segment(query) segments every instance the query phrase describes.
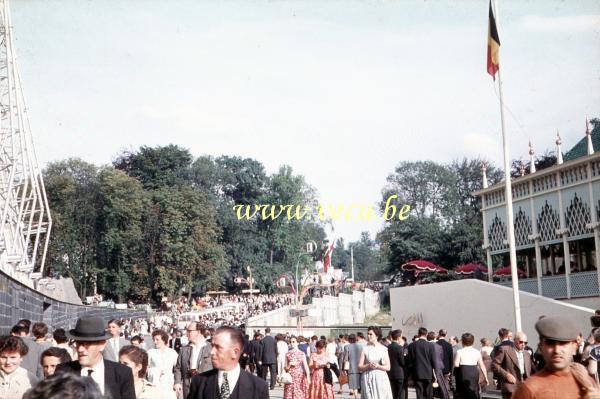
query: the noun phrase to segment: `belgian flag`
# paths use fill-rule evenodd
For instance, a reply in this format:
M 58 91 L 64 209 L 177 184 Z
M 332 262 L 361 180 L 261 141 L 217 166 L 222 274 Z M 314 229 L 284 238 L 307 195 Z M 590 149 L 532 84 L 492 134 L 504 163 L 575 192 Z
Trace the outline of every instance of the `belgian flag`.
M 491 0 L 490 0 L 489 7 L 489 16 L 488 37 L 487 60 L 487 72 L 495 79 L 495 75 L 499 68 L 499 53 L 500 43 L 495 19 L 493 11 L 492 6 Z

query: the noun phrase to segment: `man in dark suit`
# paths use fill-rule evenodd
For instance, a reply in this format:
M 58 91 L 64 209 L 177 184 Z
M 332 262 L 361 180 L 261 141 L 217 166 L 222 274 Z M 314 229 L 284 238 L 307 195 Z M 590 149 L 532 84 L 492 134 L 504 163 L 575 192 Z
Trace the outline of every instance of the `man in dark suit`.
M 104 329 L 104 321 L 96 317 L 83 317 L 77 320 L 76 327 L 68 332 L 67 336 L 76 341 L 78 360 L 62 364 L 57 367 L 56 373 L 71 373 L 92 378 L 97 384 L 102 394 L 113 399 L 136 399 L 132 369 L 122 364 L 103 359 L 102 353 L 111 334 L 107 334 Z
M 453 349 L 451 344 L 445 339 L 447 334 L 446 330 L 440 328 L 436 344 L 441 346 L 443 350 L 443 355 L 442 359 L 443 363 L 443 373 L 446 377 L 452 372 L 453 364 Z
M 388 348 L 388 352 L 390 360 L 390 370 L 388 373 L 392 390 L 393 398 L 396 399 L 406 399 L 405 390 L 405 369 L 404 342 L 402 338 L 402 331 L 398 329 L 399 330 L 394 330 L 390 333 L 392 341 Z
M 270 389 L 274 390 L 277 374 L 276 368 L 277 358 L 277 348 L 275 339 L 270 334 L 270 329 L 268 326 L 265 330 L 265 336 L 261 341 L 258 360 L 261 370 L 261 377 L 266 380 L 267 370 L 270 370 Z
M 216 330 L 212 340 L 211 358 L 214 369 L 192 377 L 190 392 L 186 399 L 211 399 L 215 398 L 230 399 L 269 399 L 268 387 L 265 381 L 240 368 L 239 361 L 243 348 L 244 342 L 242 331 L 232 327 L 221 327 Z
M 175 381 L 174 388 L 177 393 L 182 392 L 184 399 L 188 395 L 192 377 L 209 370 L 213 368 L 211 357 L 211 344 L 205 340 L 206 329 L 202 327 L 200 323 L 196 322 L 190 322 L 186 328 L 189 341 L 189 345 L 183 346 L 180 351 L 174 370 L 174 377 Z
M 250 366 L 250 370 L 253 374 L 256 370 L 256 375 L 260 376 L 262 375 L 260 369 L 258 356 L 260 352 L 260 341 L 263 335 L 259 332 L 255 332 L 254 338 L 251 342 Z
M 493 359 L 492 368 L 497 375 L 503 399 L 510 399 L 520 384 L 531 375 L 531 367 L 532 363 L 530 353 L 525 348 L 527 341 L 526 335 L 522 332 L 518 332 L 513 346 L 507 345 L 499 346 Z
M 449 388 L 453 387 L 452 379 L 452 375 L 454 360 L 453 346 L 446 340 L 447 332 L 445 329 L 440 329 L 438 333 L 436 344 L 442 347 L 442 358 L 443 368 L 442 372 L 447 383 Z
M 436 366 L 436 357 L 434 343 L 428 342 L 426 338 L 428 330 L 421 326 L 418 330 L 418 338 L 408 346 L 408 367 L 414 380 L 417 399 L 431 399 L 433 396 L 433 389 L 432 382 L 434 370 Z
M 174 349 L 179 355 L 181 347 L 183 346 L 181 340 L 181 333 L 178 329 L 176 332 L 174 332 L 169 340 L 169 344 L 168 346 L 172 349 Z

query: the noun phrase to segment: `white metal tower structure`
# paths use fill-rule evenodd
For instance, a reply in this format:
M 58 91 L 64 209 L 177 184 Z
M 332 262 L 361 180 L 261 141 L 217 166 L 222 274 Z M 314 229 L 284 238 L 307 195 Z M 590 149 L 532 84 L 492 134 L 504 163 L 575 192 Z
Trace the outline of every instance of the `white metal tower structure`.
M 16 62 L 16 56 L 13 44 L 12 29 L 8 0 L 0 0 L 0 270 L 34 289 L 34 281 L 42 277 L 52 222 L 41 172 L 34 149 L 20 77 Z

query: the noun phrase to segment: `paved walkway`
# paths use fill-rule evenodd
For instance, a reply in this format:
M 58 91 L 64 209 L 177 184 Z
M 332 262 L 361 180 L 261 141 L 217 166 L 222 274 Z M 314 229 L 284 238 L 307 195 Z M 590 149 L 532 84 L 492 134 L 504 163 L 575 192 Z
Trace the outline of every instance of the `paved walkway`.
M 283 399 L 283 388 L 275 387 L 275 390 L 269 391 L 270 399 Z M 501 395 L 496 390 L 491 392 L 482 394 L 482 398 L 489 399 L 501 399 Z M 335 394 L 335 399 L 359 399 L 361 398 L 355 398 L 348 393 L 347 387 L 346 385 L 344 391 L 342 395 Z M 408 399 L 416 399 L 416 395 L 413 388 L 409 388 L 408 395 Z
M 283 388 L 277 387 L 274 388 L 276 389 L 269 391 L 270 397 L 270 399 L 283 399 Z M 337 395 L 339 394 L 335 393 L 335 399 L 355 399 L 354 396 L 349 395 L 348 389 L 346 385 L 342 395 Z M 409 394 L 407 399 L 415 399 L 416 397 L 415 393 L 413 389 L 409 389 Z M 360 396 L 359 398 L 356 399 L 360 399 Z

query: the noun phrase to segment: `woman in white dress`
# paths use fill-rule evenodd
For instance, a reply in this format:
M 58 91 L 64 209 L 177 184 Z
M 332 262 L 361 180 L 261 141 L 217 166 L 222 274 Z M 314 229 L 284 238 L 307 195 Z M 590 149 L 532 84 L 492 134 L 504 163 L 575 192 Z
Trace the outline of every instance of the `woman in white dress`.
M 153 385 L 144 378 L 146 374 L 148 363 L 148 354 L 144 349 L 131 345 L 122 348 L 119 352 L 119 362 L 131 368 L 133 374 L 136 399 L 161 399 L 163 396 L 161 390 Z
M 177 352 L 167 346 L 169 336 L 164 330 L 155 330 L 152 335 L 155 348 L 148 350 L 149 359 L 148 376 L 148 381 L 152 384 L 160 388 L 165 398 L 170 399 L 175 399 L 176 395 L 173 388 L 174 382 L 174 375 L 173 370 L 178 358 Z
M 275 338 L 276 339 L 277 357 L 277 375 L 280 377 L 284 370 L 286 362 L 286 355 L 288 351 L 288 345 L 284 338 L 283 334 L 277 334 Z M 279 383 L 279 384 L 280 387 L 283 384 Z
M 336 352 L 337 348 L 337 345 L 334 338 L 331 337 L 327 339 L 326 352 L 328 359 L 329 363 L 336 364 L 339 370 L 341 369 L 338 363 Z M 339 379 L 337 377 L 335 373 L 332 373 L 333 384 L 339 383 Z M 341 385 L 338 394 L 341 394 Z
M 389 378 L 386 372 L 390 370 L 390 362 L 388 352 L 386 347 L 378 342 L 382 337 L 381 329 L 378 327 L 368 327 L 368 331 L 367 344 L 364 348 L 360 356 L 359 365 L 359 370 L 363 372 L 361 383 L 361 399 L 393 399 Z

